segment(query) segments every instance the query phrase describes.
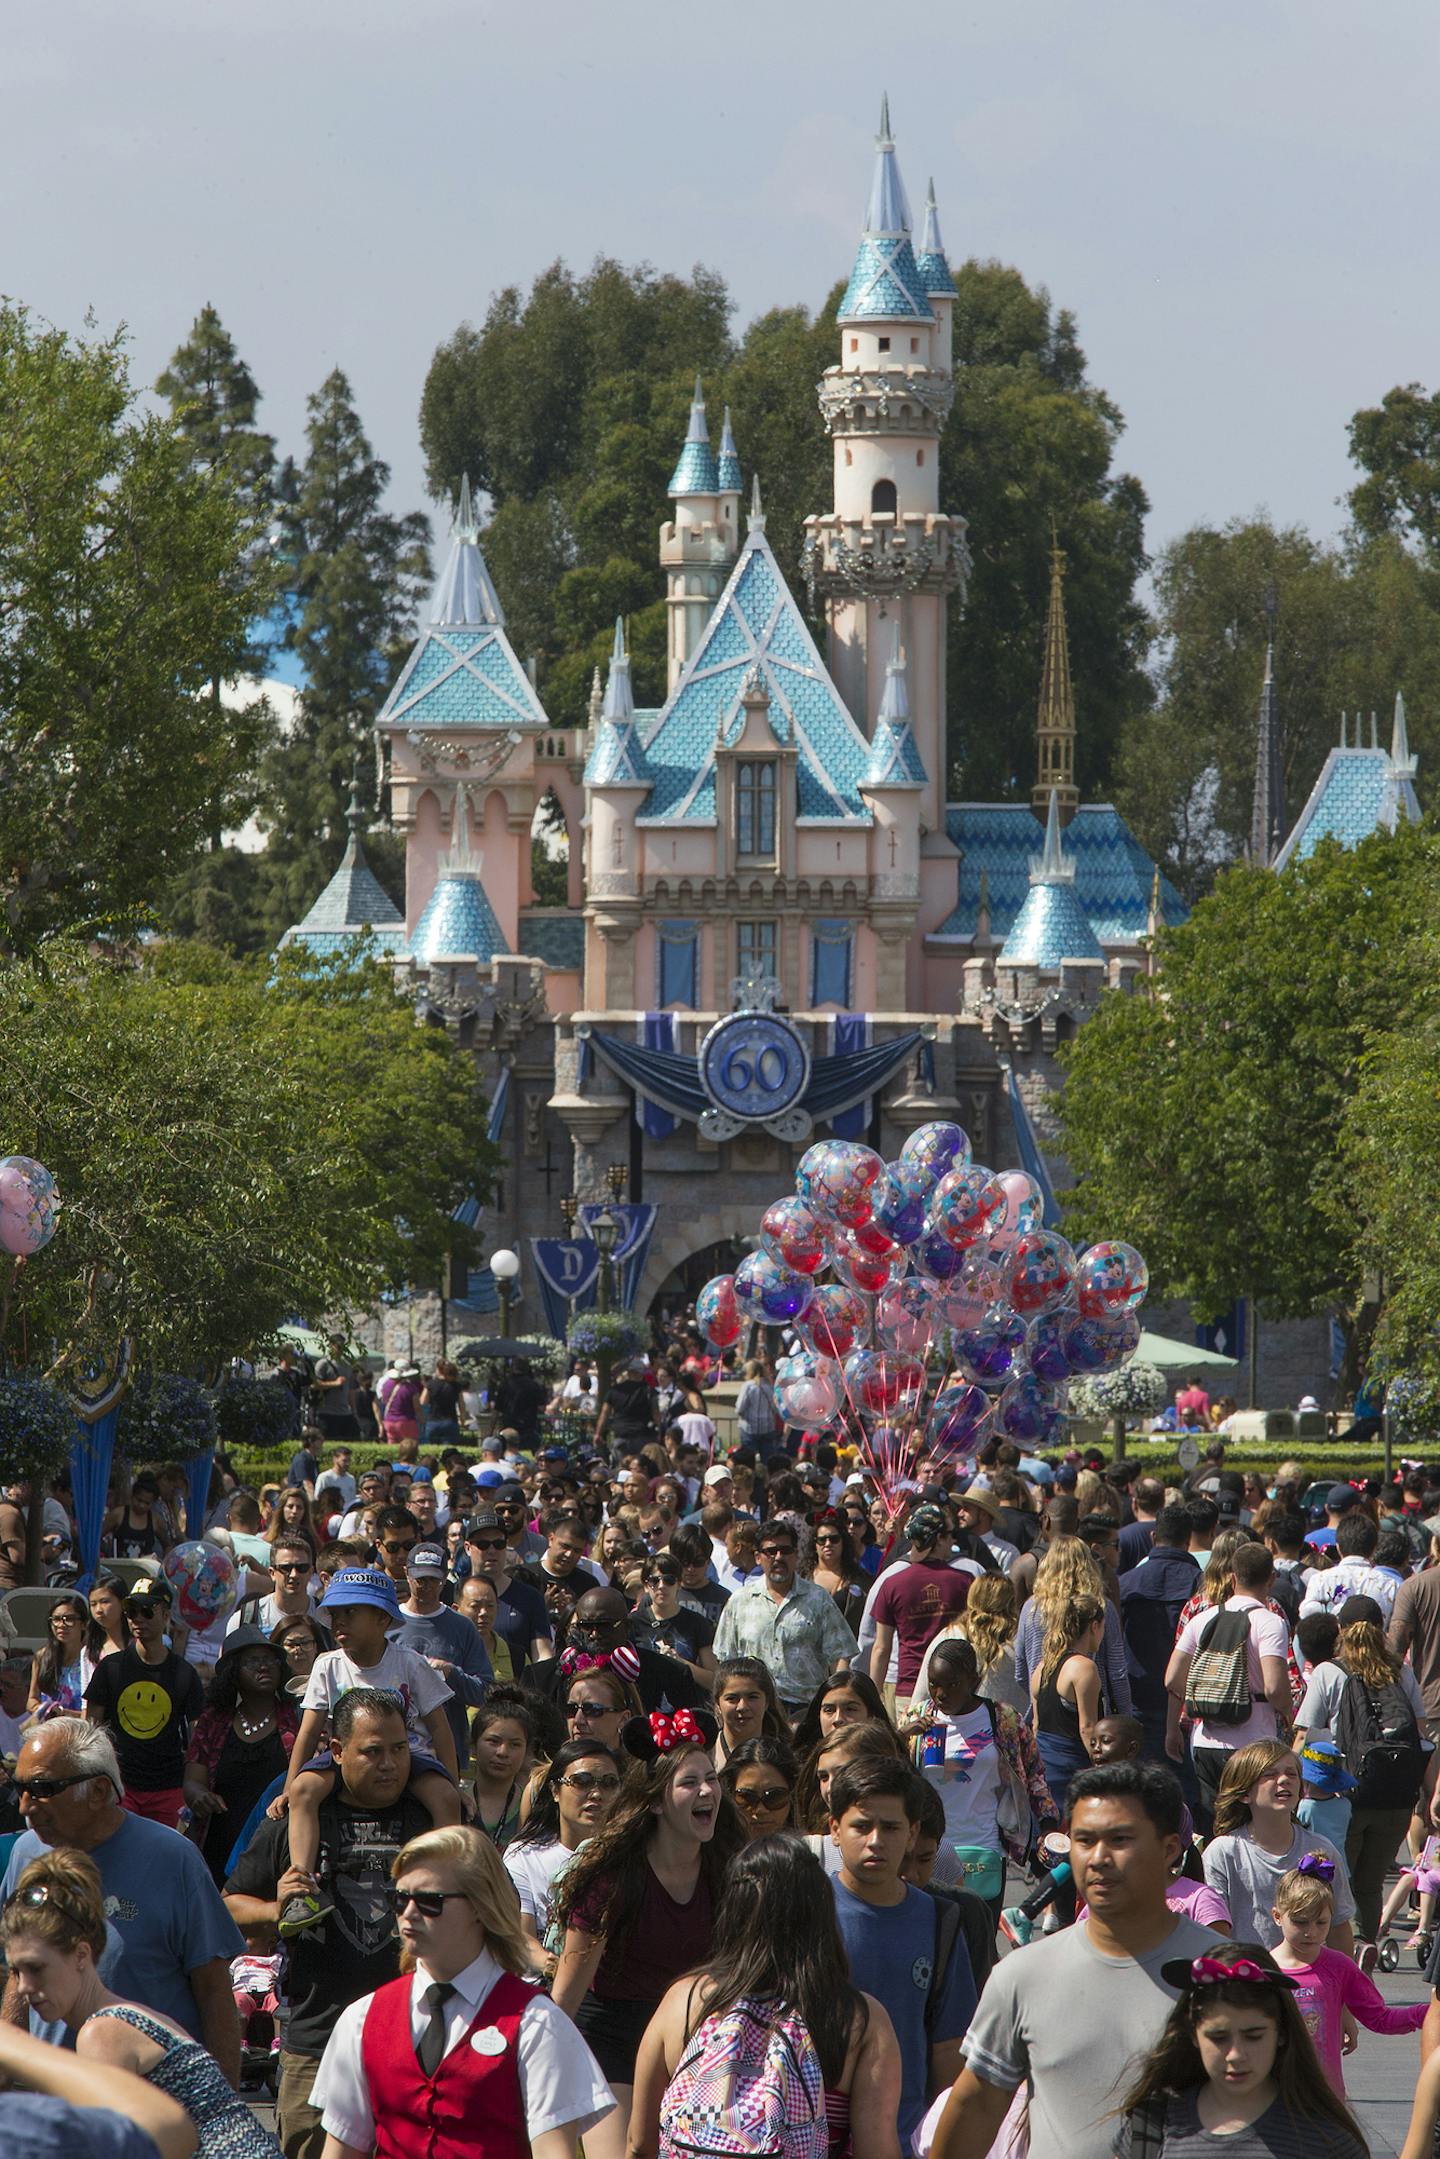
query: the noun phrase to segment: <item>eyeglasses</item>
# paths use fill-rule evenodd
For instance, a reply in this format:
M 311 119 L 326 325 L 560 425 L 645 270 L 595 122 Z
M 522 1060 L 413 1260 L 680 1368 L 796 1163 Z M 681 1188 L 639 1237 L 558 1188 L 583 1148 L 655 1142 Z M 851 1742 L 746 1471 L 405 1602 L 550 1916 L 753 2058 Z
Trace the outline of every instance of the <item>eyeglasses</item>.
M 617 1776 L 599 1776 L 583 1772 L 570 1774 L 555 1781 L 559 1784 L 568 1786 L 577 1792 L 583 1794 L 596 1791 L 612 1794 L 621 1788 L 621 1779 Z
M 472 1538 L 468 1540 L 475 1549 L 482 1551 L 502 1551 L 506 1549 L 506 1540 L 502 1538 Z
M 781 1544 L 768 1543 L 758 1546 L 760 1557 L 777 1557 L 781 1556 L 794 1557 L 796 1550 L 796 1546 L 792 1544 Z
M 391 1908 L 398 1916 L 412 1903 L 422 1915 L 430 1920 L 441 1917 L 444 1902 L 453 1900 L 466 1901 L 465 1892 L 410 1891 L 396 1885 L 389 1890 L 389 1901 Z
M 90 1782 L 99 1772 L 90 1771 L 61 1778 L 41 1776 L 28 1779 L 12 1778 L 11 1789 L 16 1793 L 38 1801 L 46 1801 L 54 1798 L 64 1791 L 80 1784 Z
M 572 1699 L 567 1705 L 567 1715 L 569 1719 L 598 1717 L 621 1713 L 614 1704 Z
M 787 1803 L 791 1796 L 789 1788 L 784 1786 L 776 1786 L 760 1789 L 736 1790 L 733 1795 L 736 1804 L 748 1810 L 770 1810 Z
M 662 1572 L 657 1572 L 644 1575 L 644 1584 L 649 1587 L 678 1585 L 680 1578 L 678 1573 Z

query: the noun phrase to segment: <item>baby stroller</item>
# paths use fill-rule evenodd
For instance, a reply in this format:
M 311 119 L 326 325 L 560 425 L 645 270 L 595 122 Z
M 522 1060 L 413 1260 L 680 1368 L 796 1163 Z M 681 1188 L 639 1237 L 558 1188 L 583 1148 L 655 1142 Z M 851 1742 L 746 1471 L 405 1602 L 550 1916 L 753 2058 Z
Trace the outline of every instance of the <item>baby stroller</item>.
M 1435 1938 L 1436 1897 L 1440 1894 L 1440 1836 L 1430 1836 L 1413 1864 L 1401 1870 L 1398 1881 L 1382 1911 L 1378 1936 L 1376 1961 L 1381 1972 L 1393 1972 L 1398 1969 L 1403 1948 L 1413 1948 L 1420 1972 L 1428 1972 Z M 1389 1930 L 1402 1911 L 1408 1911 L 1413 1902 L 1418 1904 L 1417 1925 L 1404 1943 Z
M 283 1953 L 264 1955 L 247 1952 L 231 1961 L 232 1989 L 241 2023 L 241 2062 L 240 2085 L 242 2092 L 266 2092 L 273 2098 L 277 2091 L 281 2042 Z

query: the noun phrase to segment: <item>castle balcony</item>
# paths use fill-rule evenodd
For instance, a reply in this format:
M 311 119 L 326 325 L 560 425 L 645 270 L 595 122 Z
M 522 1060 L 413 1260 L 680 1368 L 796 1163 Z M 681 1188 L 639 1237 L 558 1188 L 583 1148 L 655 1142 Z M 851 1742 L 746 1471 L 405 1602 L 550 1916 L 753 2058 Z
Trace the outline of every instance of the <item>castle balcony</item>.
M 862 518 L 849 518 L 834 512 L 807 518 L 801 565 L 812 607 L 818 595 L 828 598 L 858 597 L 883 599 L 919 592 L 935 594 L 958 592 L 963 605 L 971 563 L 966 522 L 962 517 L 927 511 L 873 511 Z

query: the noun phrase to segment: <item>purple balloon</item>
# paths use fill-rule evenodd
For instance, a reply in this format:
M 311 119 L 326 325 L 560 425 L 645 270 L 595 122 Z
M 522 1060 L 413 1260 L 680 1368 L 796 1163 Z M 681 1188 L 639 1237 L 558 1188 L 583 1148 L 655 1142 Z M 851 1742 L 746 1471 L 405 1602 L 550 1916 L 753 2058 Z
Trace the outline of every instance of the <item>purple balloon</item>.
M 1141 1332 L 1138 1319 L 1133 1311 L 1123 1311 L 1108 1318 L 1092 1318 L 1072 1308 L 1065 1317 L 1063 1341 L 1072 1374 L 1090 1375 L 1115 1369 L 1130 1360 L 1138 1346 Z
M 893 1163 L 887 1165 L 883 1176 L 877 1180 L 872 1192 L 873 1218 L 899 1245 L 910 1246 L 925 1233 L 928 1191 L 916 1189 L 915 1181 L 903 1173 L 905 1165 Z
M 953 1340 L 953 1353 L 978 1383 L 989 1388 L 1000 1388 L 1009 1377 L 1025 1340 L 1025 1324 L 1010 1308 L 998 1305 L 990 1309 L 977 1327 L 956 1330 Z
M 997 1430 L 1019 1445 L 1034 1446 L 1046 1444 L 1054 1437 L 1063 1421 L 1063 1415 L 1057 1395 L 1030 1373 L 1011 1379 L 1003 1390 L 996 1405 L 995 1422 Z
M 929 1231 L 913 1249 L 914 1260 L 921 1272 L 937 1281 L 943 1282 L 951 1280 L 960 1275 L 966 1264 L 967 1255 L 965 1251 L 953 1245 L 937 1231 Z
M 1074 1375 L 1065 1343 L 1065 1330 L 1073 1313 L 1064 1308 L 1040 1315 L 1027 1330 L 1026 1355 L 1031 1371 L 1040 1382 L 1052 1385 L 1061 1384 Z
M 943 1389 L 936 1397 L 926 1422 L 926 1442 L 932 1451 L 962 1454 L 974 1453 L 981 1432 L 990 1413 L 990 1401 L 982 1389 L 974 1384 L 962 1383 Z
M 780 1265 L 765 1252 L 751 1253 L 735 1271 L 734 1292 L 737 1304 L 753 1320 L 778 1323 L 793 1319 L 805 1309 L 813 1293 L 813 1285 L 809 1278 Z

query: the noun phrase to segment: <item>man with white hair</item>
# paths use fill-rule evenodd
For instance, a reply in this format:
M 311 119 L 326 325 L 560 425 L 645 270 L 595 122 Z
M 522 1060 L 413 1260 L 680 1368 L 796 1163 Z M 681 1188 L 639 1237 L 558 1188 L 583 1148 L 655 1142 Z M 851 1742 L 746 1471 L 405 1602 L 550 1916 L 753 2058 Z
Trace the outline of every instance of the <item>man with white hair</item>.
M 85 1851 L 99 1870 L 107 1919 L 117 1939 L 102 1964 L 102 1975 L 118 1994 L 173 2020 L 202 2042 L 235 2085 L 239 2072 L 239 2025 L 228 1965 L 245 1943 L 226 1910 L 198 1848 L 166 1826 L 123 1810 L 121 1770 L 109 1733 L 80 1717 L 53 1718 L 26 1737 L 17 1759 L 14 1782 L 26 1828 L 12 1848 L 0 1892 L 0 1903 L 9 1900 L 27 1863 L 48 1847 Z M 24 2026 L 27 2017 L 12 1981 L 6 1984 L 2 2015 L 12 2024 Z

